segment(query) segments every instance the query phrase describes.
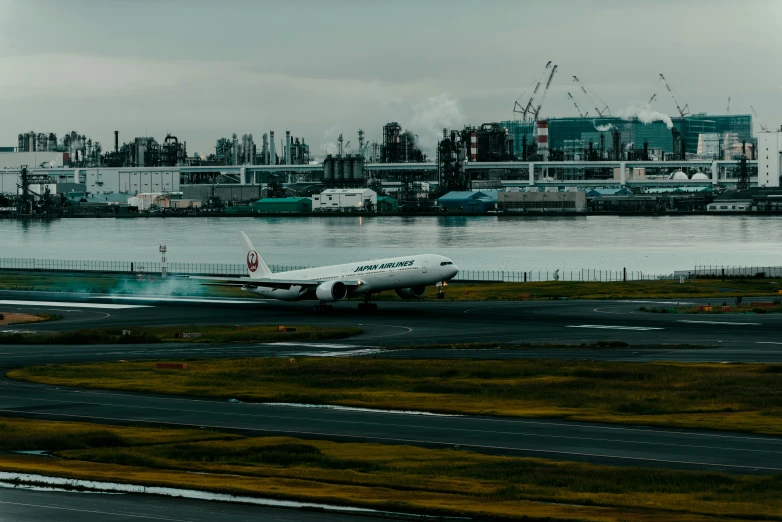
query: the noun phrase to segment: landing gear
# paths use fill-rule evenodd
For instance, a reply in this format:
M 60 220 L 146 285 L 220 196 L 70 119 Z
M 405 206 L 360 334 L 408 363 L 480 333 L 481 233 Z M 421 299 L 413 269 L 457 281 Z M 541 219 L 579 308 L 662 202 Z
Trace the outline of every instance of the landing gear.
M 324 313 L 329 312 L 333 310 L 332 306 L 327 304 L 324 302 L 320 302 L 320 303 L 314 306 L 314 311 L 317 313 Z
M 373 312 L 377 311 L 378 307 L 376 303 L 371 303 L 372 294 L 366 294 L 364 297 L 364 301 L 358 304 L 358 310 L 361 312 Z
M 446 286 L 446 282 L 441 282 L 443 283 L 439 283 L 436 285 L 438 289 L 436 296 L 436 299 L 445 299 L 444 287 Z

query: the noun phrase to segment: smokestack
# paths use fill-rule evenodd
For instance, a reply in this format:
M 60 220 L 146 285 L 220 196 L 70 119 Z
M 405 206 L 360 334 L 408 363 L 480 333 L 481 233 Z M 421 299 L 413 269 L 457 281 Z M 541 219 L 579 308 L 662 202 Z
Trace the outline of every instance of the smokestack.
M 232 161 L 233 159 L 232 165 L 237 165 L 238 157 L 238 142 L 237 135 L 233 133 L 232 140 Z
M 548 132 L 549 124 L 548 120 L 541 120 L 537 122 L 537 136 L 538 152 L 541 154 L 543 161 L 548 161 L 549 150 L 548 147 Z
M 286 165 L 290 165 L 291 163 L 291 140 L 290 131 L 286 131 L 285 146 L 285 159 Z
M 269 164 L 271 165 L 275 165 L 276 163 L 275 140 L 274 131 L 270 131 L 270 159 Z
M 477 130 L 473 129 L 470 134 L 470 162 L 477 162 Z
M 268 136 L 265 132 L 262 136 L 262 156 L 261 163 L 267 165 L 269 164 L 269 155 L 268 140 Z
M 118 153 L 119 145 L 119 131 L 117 130 L 114 131 L 115 143 L 115 149 L 114 147 L 115 153 Z

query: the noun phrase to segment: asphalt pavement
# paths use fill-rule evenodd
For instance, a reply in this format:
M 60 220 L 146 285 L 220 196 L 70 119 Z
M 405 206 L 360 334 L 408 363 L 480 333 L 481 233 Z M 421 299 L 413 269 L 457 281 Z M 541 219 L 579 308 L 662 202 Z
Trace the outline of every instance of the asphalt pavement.
M 313 313 L 311 303 L 286 303 L 253 299 L 208 299 L 168 298 L 0 291 L 0 309 L 8 311 L 53 312 L 64 316 L 59 322 L 1 327 L 5 331 L 56 331 L 98 327 L 124 327 L 164 325 L 228 324 L 245 325 L 254 324 L 355 326 L 364 330 L 361 335 L 337 342 L 233 345 L 226 347 L 195 345 L 49 346 L 0 346 L 0 368 L 53 362 L 199 356 L 367 355 L 388 357 L 533 358 L 560 358 L 614 360 L 710 362 L 782 362 L 782 314 L 723 314 L 719 315 L 665 314 L 641 312 L 640 306 L 662 307 L 714 301 L 710 300 L 529 301 L 507 302 L 379 302 L 380 311 L 369 315 L 357 313 L 355 302 L 337 303 L 331 313 Z M 483 343 L 577 344 L 619 340 L 632 345 L 625 349 L 557 349 L 495 350 L 429 348 L 422 350 L 398 350 L 408 346 Z M 708 346 L 712 349 L 678 349 L 679 345 Z
M 0 310 L 58 313 L 64 317 L 56 322 L 0 327 L 2 331 L 62 331 L 83 328 L 215 324 L 253 324 L 358 326 L 364 333 L 349 339 L 328 342 L 227 345 L 177 344 L 90 346 L 0 346 L 0 369 L 30 364 L 100 360 L 254 356 L 369 356 L 415 358 L 448 357 L 493 359 L 522 358 L 553 358 L 646 361 L 743 361 L 782 362 L 782 315 L 724 314 L 717 316 L 646 313 L 639 310 L 641 306 L 670 306 L 710 302 L 706 300 L 538 301 L 517 302 L 380 302 L 380 311 L 370 315 L 358 314 L 353 303 L 338 303 L 330 314 L 313 313 L 311 303 L 283 303 L 253 299 L 191 299 L 0 291 Z M 444 416 L 246 403 L 55 387 L 0 379 L 0 415 L 117 424 L 143 423 L 223 429 L 254 435 L 283 434 L 298 437 L 468 449 L 480 452 L 607 464 L 717 470 L 742 473 L 782 473 L 781 438 L 734 433 L 652 428 L 550 420 L 513 419 L 473 416 Z M 0 520 L 213 520 L 218 519 L 333 520 L 335 515 L 132 495 L 97 495 L 0 489 Z M 591 343 L 615 339 L 631 344 L 624 349 L 546 348 L 544 343 Z M 449 344 L 479 343 L 536 343 L 527 349 L 450 349 Z M 447 347 L 414 349 L 408 347 L 441 343 Z M 684 349 L 675 346 L 684 344 L 711 347 Z
M 240 432 L 250 435 L 284 435 L 307 438 L 401 444 L 438 448 L 455 447 L 493 454 L 533 456 L 552 459 L 626 465 L 708 469 L 741 472 L 782 472 L 782 447 L 779 438 L 744 434 L 672 429 L 662 429 L 580 422 L 474 416 L 433 415 L 294 405 L 279 405 L 235 402 L 226 400 L 186 398 L 168 395 L 117 392 L 27 384 L 4 379 L 0 381 L 0 416 L 18 416 L 40 419 L 82 421 L 113 424 L 149 424 L 167 426 L 205 428 Z
M 335 522 L 346 518 L 346 514 L 286 509 L 199 500 L 190 500 L 150 495 L 88 493 L 56 490 L 0 487 L 0 522 L 48 522 L 54 520 L 61 522 L 125 522 L 142 520 L 168 522 L 213 522 L 219 520 L 246 522 L 261 520 L 275 522 Z M 378 518 L 350 515 L 351 522 L 377 522 Z

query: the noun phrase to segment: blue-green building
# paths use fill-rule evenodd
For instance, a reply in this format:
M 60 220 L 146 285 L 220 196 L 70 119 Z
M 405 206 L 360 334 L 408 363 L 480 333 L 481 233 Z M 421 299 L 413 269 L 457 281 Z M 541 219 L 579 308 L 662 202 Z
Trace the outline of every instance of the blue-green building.
M 612 149 L 612 129 L 618 129 L 621 134 L 621 142 L 625 147 L 632 143 L 636 149 L 642 149 L 645 141 L 649 148 L 661 150 L 665 153 L 680 152 L 673 150 L 672 132 L 663 121 L 644 123 L 636 119 L 625 119 L 617 117 L 579 118 L 549 118 L 549 146 L 551 150 L 564 150 L 567 158 L 569 153 L 579 153 L 588 148 L 591 140 L 594 150 L 599 150 L 602 134 L 606 151 Z M 752 115 L 718 115 L 696 114 L 683 117 L 672 118 L 673 125 L 680 133 L 688 153 L 697 153 L 699 134 L 721 133 L 736 133 L 739 141 L 751 142 L 752 138 Z M 534 130 L 534 122 L 504 121 L 499 124 L 508 130 L 509 138 L 513 140 L 513 145 L 515 156 L 521 160 L 524 137 L 529 146 L 535 141 Z

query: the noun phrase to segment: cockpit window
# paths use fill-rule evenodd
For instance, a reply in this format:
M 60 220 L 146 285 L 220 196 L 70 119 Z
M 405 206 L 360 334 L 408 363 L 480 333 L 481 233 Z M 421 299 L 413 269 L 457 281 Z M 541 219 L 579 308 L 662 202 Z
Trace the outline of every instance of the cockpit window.
M 449 261 L 445 261 L 440 263 L 440 266 L 453 265 L 453 262 Z

